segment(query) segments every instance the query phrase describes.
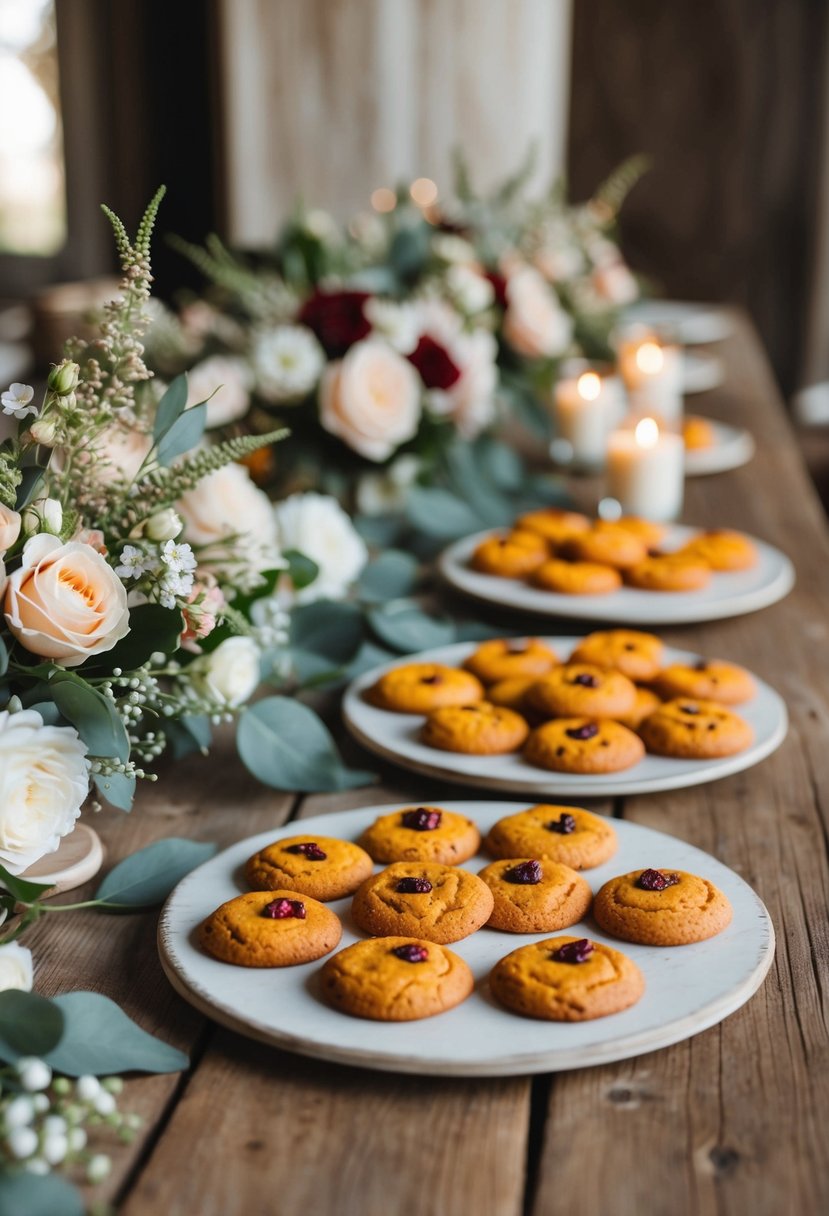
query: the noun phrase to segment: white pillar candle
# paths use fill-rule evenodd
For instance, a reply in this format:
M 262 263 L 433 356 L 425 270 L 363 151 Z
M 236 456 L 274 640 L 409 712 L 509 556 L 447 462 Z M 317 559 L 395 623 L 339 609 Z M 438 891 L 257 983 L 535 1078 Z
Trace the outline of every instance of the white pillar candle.
M 678 517 L 682 509 L 684 480 L 684 442 L 680 435 L 660 430 L 653 417 L 639 420 L 634 430 L 617 430 L 610 435 L 608 447 L 608 495 L 620 504 L 623 513 L 658 521 L 671 521 Z
M 552 405 L 552 412 L 556 435 L 551 450 L 554 458 L 587 469 L 599 469 L 605 466 L 608 437 L 624 413 L 624 395 L 621 383 L 616 376 L 602 375 L 593 370 L 586 370 L 581 375 L 559 379 L 555 386 Z
M 627 390 L 632 412 L 639 417 L 655 417 L 668 428 L 680 430 L 683 408 L 683 376 L 682 353 L 679 347 L 665 343 L 652 334 L 645 337 L 638 334 L 620 338 L 618 348 L 619 370 Z

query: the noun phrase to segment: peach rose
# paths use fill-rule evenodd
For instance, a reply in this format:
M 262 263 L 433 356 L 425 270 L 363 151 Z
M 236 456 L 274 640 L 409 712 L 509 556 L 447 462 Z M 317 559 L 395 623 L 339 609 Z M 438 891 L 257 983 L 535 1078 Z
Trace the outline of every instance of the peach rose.
M 129 630 L 129 615 L 125 588 L 103 557 L 88 545 L 75 541 L 63 543 L 55 536 L 43 533 L 30 538 L 24 547 L 21 567 L 8 576 L 5 597 L 5 616 L 9 629 L 29 652 L 70 667 L 83 663 L 89 656 L 110 650 Z
M 348 446 L 368 459 L 379 462 L 388 458 L 400 444 L 413 437 L 419 425 L 421 411 L 418 375 L 411 364 L 383 342 L 372 338 L 353 344 L 342 360 L 329 364 L 323 376 L 320 389 L 321 424 L 326 430 L 342 439 Z
M 509 278 L 506 289 L 507 305 L 504 319 L 503 332 L 505 340 L 516 352 L 529 358 L 552 357 L 563 353 L 570 343 L 572 335 L 572 320 L 561 307 L 554 293 L 536 270 L 526 267 Z
M 21 515 L 16 511 L 0 503 L 0 556 L 17 541 L 21 528 Z

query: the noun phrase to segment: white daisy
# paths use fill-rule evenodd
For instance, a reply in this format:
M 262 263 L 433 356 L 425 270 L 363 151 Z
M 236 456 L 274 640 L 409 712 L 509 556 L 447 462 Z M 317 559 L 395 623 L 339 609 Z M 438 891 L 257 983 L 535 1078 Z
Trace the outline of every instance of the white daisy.
M 252 355 L 258 390 L 270 402 L 284 404 L 300 400 L 313 390 L 318 381 L 325 362 L 324 352 L 312 331 L 305 326 L 287 325 L 259 332 L 254 341 Z
M 28 385 L 16 382 L 10 385 L 9 389 L 0 396 L 0 403 L 5 414 L 21 420 L 30 414 L 37 415 L 37 407 L 30 404 L 34 395 L 34 389 Z

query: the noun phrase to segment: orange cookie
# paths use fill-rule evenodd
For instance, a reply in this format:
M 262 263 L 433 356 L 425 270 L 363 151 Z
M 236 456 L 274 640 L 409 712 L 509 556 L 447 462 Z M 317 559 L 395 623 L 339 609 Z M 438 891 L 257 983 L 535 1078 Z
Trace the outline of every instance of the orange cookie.
M 751 675 L 743 668 L 735 664 L 717 660 L 701 660 L 694 665 L 675 664 L 667 666 L 659 675 L 655 683 L 657 690 L 667 699 L 682 697 L 705 699 L 727 705 L 739 705 L 753 698 L 756 692 L 756 685 Z
M 608 719 L 597 721 L 579 717 L 557 719 L 538 727 L 531 733 L 524 750 L 524 757 L 531 764 L 553 771 L 592 774 L 622 771 L 638 763 L 645 756 L 641 738 L 619 723 Z
M 756 547 L 747 537 L 738 532 L 723 529 L 700 533 L 679 551 L 685 555 L 701 559 L 709 564 L 715 571 L 728 572 L 743 570 L 753 567 L 758 559 Z
M 547 804 L 541 804 L 501 819 L 491 828 L 484 844 L 488 852 L 499 859 L 528 856 L 556 861 L 576 870 L 592 868 L 604 863 L 616 852 L 618 841 L 611 821 L 580 808 Z
M 393 712 L 416 714 L 425 714 L 438 707 L 470 704 L 482 700 L 484 693 L 483 686 L 472 673 L 437 663 L 413 663 L 399 666 L 381 676 L 365 695 L 372 704 Z
M 644 542 L 647 547 L 651 548 L 661 543 L 666 533 L 666 527 L 656 522 L 633 516 L 624 516 L 613 521 L 597 520 L 593 526 L 596 531 L 621 528 L 630 532 Z
M 421 740 L 429 746 L 445 751 L 481 755 L 504 754 L 520 750 L 530 730 L 525 719 L 515 711 L 486 702 L 480 702 L 475 705 L 437 709 L 428 715 L 420 733 Z
M 259 891 L 282 888 L 289 888 L 324 902 L 338 899 L 353 893 L 372 872 L 372 861 L 368 854 L 358 846 L 350 842 L 319 835 L 298 835 L 281 839 L 265 847 L 250 858 L 245 867 L 245 879 L 253 889 Z
M 753 743 L 753 730 L 745 720 L 723 706 L 710 700 L 680 698 L 664 703 L 640 724 L 640 734 L 648 751 L 658 755 L 687 759 L 713 759 L 732 755 L 744 750 Z
M 480 844 L 480 834 L 474 822 L 464 816 L 432 806 L 415 806 L 406 808 L 379 817 L 362 835 L 359 842 L 376 863 L 387 864 L 399 861 L 421 861 L 453 865 L 464 861 L 476 853 Z
M 501 680 L 489 687 L 487 691 L 487 697 L 490 703 L 511 709 L 526 716 L 526 694 L 528 690 L 536 681 L 536 677 L 522 677 Z
M 492 893 L 494 904 L 488 923 L 488 928 L 515 933 L 554 932 L 579 922 L 587 913 L 592 901 L 592 892 L 588 884 L 576 871 L 565 865 L 546 859 L 513 858 L 494 862 L 480 871 L 480 877 Z
M 636 699 L 633 707 L 627 714 L 619 716 L 618 721 L 623 725 L 637 732 L 643 721 L 658 709 L 661 704 L 661 699 L 653 690 L 643 687 L 636 687 Z
M 523 531 L 515 531 L 499 536 L 490 536 L 478 545 L 469 562 L 476 571 L 499 577 L 521 578 L 530 573 L 547 558 L 549 551 L 545 540 L 535 532 Z
M 342 928 L 339 918 L 321 903 L 295 890 L 281 889 L 250 892 L 226 901 L 202 923 L 198 931 L 198 940 L 204 950 L 221 961 L 247 967 L 281 967 L 311 962 L 330 952 L 340 941 Z
M 539 566 L 531 575 L 531 582 L 538 588 L 566 595 L 596 595 L 609 594 L 619 589 L 622 584 L 621 574 L 612 566 L 586 561 L 568 561 L 561 559 L 550 559 Z
M 397 862 L 363 882 L 353 899 L 351 911 L 354 921 L 362 931 L 375 936 L 398 935 L 423 939 L 444 944 L 460 940 L 475 932 L 488 921 L 493 909 L 493 896 L 487 884 L 478 876 L 460 868 L 432 863 Z
M 590 527 L 590 520 L 582 514 L 555 508 L 545 508 L 526 513 L 518 518 L 515 527 L 539 534 L 555 547 L 580 534 L 587 532 Z
M 678 553 L 661 554 L 649 557 L 625 571 L 625 579 L 628 584 L 639 589 L 657 592 L 685 592 L 699 590 L 709 583 L 711 576 L 711 567 L 707 562 L 693 555 L 684 552 Z
M 415 1020 L 436 1015 L 451 1009 L 469 996 L 474 987 L 473 975 L 465 961 L 443 946 L 429 941 L 395 936 L 361 941 L 344 949 L 327 962 L 320 971 L 321 992 L 327 1002 L 341 1012 L 360 1018 L 394 1022 Z
M 577 561 L 593 562 L 614 567 L 620 570 L 625 570 L 643 561 L 647 555 L 647 546 L 645 542 L 628 529 L 617 524 L 606 523 L 566 543 L 561 550 L 562 556 Z
M 631 680 L 618 671 L 608 670 L 585 663 L 568 662 L 536 682 L 527 693 L 527 702 L 534 709 L 548 717 L 560 717 L 587 716 L 593 718 L 617 718 L 632 710 L 636 699 L 636 690 Z
M 627 629 L 615 629 L 593 632 L 582 639 L 572 653 L 568 662 L 587 663 L 603 668 L 615 669 L 633 681 L 651 681 L 661 668 L 664 647 L 660 639 L 653 634 Z
M 732 920 L 732 907 L 726 896 L 709 881 L 688 873 L 670 868 L 637 870 L 610 880 L 601 887 L 594 901 L 594 917 L 604 931 L 624 940 L 652 946 L 674 946 L 698 942 L 719 934 Z
M 486 685 L 511 678 L 529 676 L 541 676 L 551 670 L 559 661 L 554 651 L 539 639 L 531 638 L 506 639 L 496 638 L 482 643 L 462 664 Z
M 644 993 L 645 983 L 641 971 L 626 955 L 600 943 L 571 936 L 561 936 L 519 948 L 498 962 L 490 975 L 490 987 L 494 997 L 511 1011 L 530 1017 L 555 1021 L 578 1022 L 618 1013 L 636 1003 Z

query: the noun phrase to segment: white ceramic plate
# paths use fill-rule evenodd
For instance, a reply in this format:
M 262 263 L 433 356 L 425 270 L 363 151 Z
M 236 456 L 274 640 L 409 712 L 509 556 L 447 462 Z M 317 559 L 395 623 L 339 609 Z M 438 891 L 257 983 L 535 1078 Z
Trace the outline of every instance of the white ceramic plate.
M 724 381 L 725 375 L 724 366 L 718 356 L 707 353 L 684 351 L 683 356 L 682 381 L 682 390 L 684 395 L 688 395 L 708 391 L 720 386 Z
M 625 320 L 654 328 L 670 330 L 683 345 L 714 343 L 728 338 L 733 331 L 733 324 L 728 313 L 714 306 L 682 301 L 656 300 L 642 300 L 625 309 Z
M 367 749 L 420 774 L 493 791 L 521 792 L 538 796 L 556 795 L 574 798 L 629 795 L 656 792 L 707 783 L 754 766 L 774 751 L 785 738 L 788 723 L 785 702 L 770 686 L 757 679 L 758 690 L 753 700 L 735 709 L 751 725 L 755 733 L 755 744 L 739 754 L 715 760 L 685 760 L 649 755 L 631 768 L 620 772 L 595 775 L 556 773 L 527 764 L 520 753 L 494 756 L 467 755 L 441 751 L 423 744 L 418 738 L 423 716 L 388 712 L 371 705 L 362 694 L 384 672 L 408 662 L 438 662 L 457 667 L 476 647 L 478 643 L 458 643 L 397 659 L 355 678 L 347 690 L 343 702 L 343 715 L 348 729 Z M 545 639 L 563 659 L 567 658 L 580 639 L 571 636 Z M 696 662 L 702 656 L 666 647 L 665 664 Z
M 738 468 L 749 462 L 754 457 L 755 445 L 753 437 L 748 430 L 710 419 L 708 420 L 714 431 L 715 441 L 711 447 L 686 450 L 685 457 L 685 476 L 696 476 L 720 473 Z
M 707 854 L 679 840 L 635 824 L 615 820 L 620 849 L 607 864 L 584 873 L 594 892 L 612 876 L 646 866 L 682 869 L 707 877 L 728 896 L 735 914 L 726 931 L 706 942 L 674 948 L 644 947 L 615 941 L 588 920 L 564 931 L 610 944 L 630 956 L 642 968 L 648 988 L 638 1004 L 622 1013 L 584 1023 L 562 1024 L 522 1018 L 495 1005 L 484 982 L 494 963 L 509 952 L 545 935 L 513 935 L 485 929 L 450 947 L 471 965 L 477 988 L 464 1003 L 445 1014 L 421 1021 L 393 1024 L 351 1018 L 326 1007 L 317 996 L 316 978 L 321 962 L 275 970 L 246 969 L 221 963 L 202 953 L 193 942 L 194 928 L 220 903 L 240 893 L 239 868 L 251 854 L 274 839 L 302 830 L 355 840 L 376 815 L 396 810 L 396 805 L 337 813 L 291 823 L 236 844 L 188 875 L 169 897 L 158 928 L 161 963 L 174 989 L 203 1014 L 247 1036 L 303 1055 L 385 1071 L 458 1076 L 497 1076 L 566 1070 L 630 1058 L 686 1039 L 719 1022 L 744 1004 L 760 986 L 774 955 L 774 931 L 762 901 L 738 875 Z M 525 809 L 524 804 L 497 802 L 447 802 L 444 806 L 475 818 L 484 833 L 500 817 Z M 330 905 L 344 920 L 343 948 L 358 939 L 345 899 Z M 473 871 L 481 868 L 489 859 L 481 856 L 464 864 Z
M 753 537 L 759 560 L 753 569 L 730 573 L 714 573 L 707 587 L 696 591 L 679 593 L 652 592 L 624 586 L 611 594 L 590 596 L 561 594 L 536 588 L 521 580 L 496 577 L 473 570 L 468 563 L 476 547 L 492 530 L 463 538 L 449 546 L 439 557 L 438 569 L 449 584 L 472 597 L 493 604 L 543 616 L 582 621 L 611 622 L 634 625 L 674 625 L 728 618 L 759 610 L 781 600 L 794 586 L 795 575 L 792 563 L 781 551 Z M 670 529 L 661 547 L 670 550 L 678 548 L 700 530 L 677 525 Z

